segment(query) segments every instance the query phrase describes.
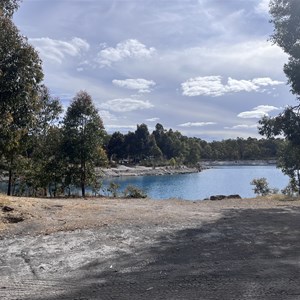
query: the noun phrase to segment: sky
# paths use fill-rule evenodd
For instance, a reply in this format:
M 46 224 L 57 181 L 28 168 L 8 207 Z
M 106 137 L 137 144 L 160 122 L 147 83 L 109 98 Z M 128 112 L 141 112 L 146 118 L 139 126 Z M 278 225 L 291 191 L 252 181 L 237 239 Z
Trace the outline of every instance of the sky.
M 262 116 L 274 116 L 281 112 L 286 105 L 294 105 L 296 101 L 290 90 L 282 68 L 288 57 L 281 49 L 269 41 L 273 29 L 268 12 L 268 0 L 24 0 L 13 19 L 21 32 L 38 51 L 43 62 L 45 81 L 53 96 L 59 97 L 66 109 L 78 91 L 85 90 L 91 95 L 108 132 L 119 131 L 125 133 L 135 130 L 137 124 L 146 123 L 150 131 L 154 130 L 156 123 L 160 123 L 167 129 L 171 128 L 191 137 L 195 136 L 208 141 L 235 138 L 260 137 L 257 130 L 257 123 Z

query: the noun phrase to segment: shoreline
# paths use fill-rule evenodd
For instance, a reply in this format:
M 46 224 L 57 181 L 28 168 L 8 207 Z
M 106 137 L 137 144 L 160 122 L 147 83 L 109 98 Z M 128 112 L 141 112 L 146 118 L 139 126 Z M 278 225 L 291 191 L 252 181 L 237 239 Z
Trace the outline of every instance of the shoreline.
M 272 165 L 276 165 L 277 161 L 274 159 L 270 159 L 268 160 L 214 160 L 216 161 L 210 160 L 204 160 L 200 163 L 202 167 L 224 166 L 261 166 Z
M 160 176 L 167 175 L 184 174 L 197 173 L 202 170 L 195 167 L 191 168 L 185 166 L 175 167 L 166 166 L 162 167 L 157 167 L 153 168 L 153 167 L 138 166 L 130 167 L 122 165 L 118 165 L 117 167 L 113 168 L 99 168 L 97 171 L 98 174 L 106 178 L 116 177 L 120 177 L 147 176 Z
M 228 160 L 218 161 L 206 161 L 204 160 L 200 162 L 200 167 L 188 167 L 183 165 L 178 167 L 164 166 L 155 167 L 137 166 L 133 166 L 131 167 L 123 165 L 118 165 L 117 167 L 109 168 L 97 168 L 97 175 L 101 176 L 105 178 L 120 177 L 148 176 L 158 176 L 169 175 L 186 174 L 197 173 L 210 168 L 220 166 L 276 166 L 276 160 L 271 159 L 269 160 L 238 160 L 232 161 Z

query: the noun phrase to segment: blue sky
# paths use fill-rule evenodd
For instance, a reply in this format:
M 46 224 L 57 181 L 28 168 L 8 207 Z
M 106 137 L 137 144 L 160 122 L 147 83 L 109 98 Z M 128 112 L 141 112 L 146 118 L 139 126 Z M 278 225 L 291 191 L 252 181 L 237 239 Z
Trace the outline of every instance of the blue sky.
M 14 19 L 21 32 L 29 38 L 29 42 L 38 50 L 42 59 L 45 76 L 45 82 L 53 94 L 60 97 L 65 107 L 79 90 L 85 90 L 90 93 L 108 132 L 135 130 L 137 124 L 146 123 L 151 131 L 158 122 L 166 128 L 171 128 L 189 136 L 196 136 L 206 140 L 218 140 L 240 137 L 260 137 L 257 132 L 257 122 L 264 115 L 277 115 L 284 106 L 295 103 L 294 96 L 290 94 L 282 68 L 288 57 L 281 50 L 268 41 L 273 29 L 269 21 L 268 0 L 86 0 L 24 0 Z

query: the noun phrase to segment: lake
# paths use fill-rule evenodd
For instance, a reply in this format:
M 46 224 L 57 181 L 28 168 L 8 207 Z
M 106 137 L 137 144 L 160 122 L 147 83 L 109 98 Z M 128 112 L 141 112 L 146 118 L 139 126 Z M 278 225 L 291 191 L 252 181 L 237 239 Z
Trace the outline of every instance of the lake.
M 287 186 L 289 179 L 280 170 L 273 166 L 220 166 L 205 170 L 199 173 L 179 175 L 149 176 L 125 177 L 113 178 L 109 180 L 118 183 L 122 192 L 127 185 L 133 185 L 145 191 L 150 198 L 155 199 L 165 199 L 174 198 L 190 200 L 201 200 L 210 197 L 211 195 L 224 194 L 224 195 L 237 194 L 244 198 L 254 197 L 255 195 L 250 184 L 251 181 L 255 178 L 265 177 L 271 188 L 277 188 L 280 190 Z M 106 180 L 105 184 L 108 184 Z

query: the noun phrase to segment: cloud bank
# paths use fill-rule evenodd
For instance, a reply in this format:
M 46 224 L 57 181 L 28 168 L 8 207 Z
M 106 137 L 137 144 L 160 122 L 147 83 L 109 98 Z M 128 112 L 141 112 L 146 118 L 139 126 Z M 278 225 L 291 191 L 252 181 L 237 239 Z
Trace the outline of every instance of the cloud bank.
M 146 101 L 128 98 L 123 98 L 125 99 L 116 99 L 110 100 L 104 103 L 100 104 L 100 109 L 105 109 L 116 112 L 128 112 L 138 110 L 148 109 L 154 107 L 149 101 Z
M 177 126 L 182 127 L 201 127 L 210 125 L 214 125 L 218 123 L 212 122 L 188 122 L 186 123 L 180 124 Z
M 183 96 L 208 96 L 217 97 L 222 96 L 229 93 L 246 92 L 257 92 L 262 91 L 262 87 L 274 86 L 282 84 L 284 82 L 273 80 L 267 77 L 265 78 L 257 78 L 250 80 L 237 80 L 229 77 L 226 84 L 222 84 L 222 76 L 205 76 L 203 77 L 199 77 L 191 78 L 185 82 L 181 84 L 182 92 Z
M 128 39 L 117 44 L 115 48 L 111 47 L 106 47 L 99 52 L 98 55 L 97 60 L 100 66 L 110 66 L 114 63 L 130 58 L 143 59 L 150 58 L 156 51 L 154 47 L 147 48 L 144 44 L 135 39 Z
M 259 119 L 265 116 L 268 116 L 268 112 L 278 110 L 280 109 L 274 106 L 265 105 L 261 105 L 254 108 L 251 111 L 247 111 L 239 113 L 238 116 L 240 118 L 257 118 Z
M 136 90 L 140 93 L 148 93 L 152 90 L 150 89 L 156 85 L 155 81 L 138 78 L 138 79 L 115 80 L 112 81 L 112 82 L 115 86 L 122 87 L 127 89 Z
M 28 41 L 35 46 L 36 50 L 40 53 L 42 57 L 56 62 L 62 64 L 64 59 L 68 56 L 74 57 L 79 56 L 82 52 L 87 51 L 90 49 L 89 43 L 82 39 L 75 36 L 72 40 L 68 41 L 57 40 L 46 37 L 40 38 L 32 38 Z

